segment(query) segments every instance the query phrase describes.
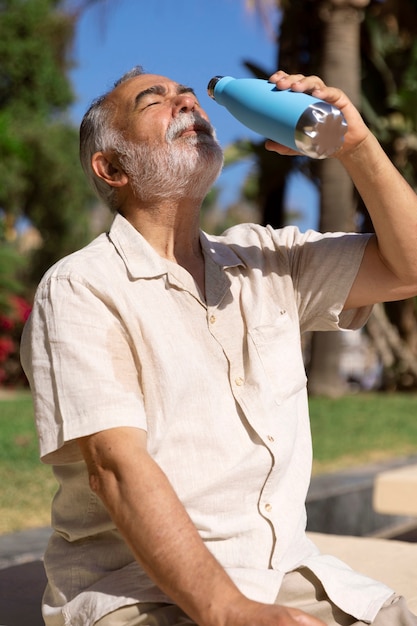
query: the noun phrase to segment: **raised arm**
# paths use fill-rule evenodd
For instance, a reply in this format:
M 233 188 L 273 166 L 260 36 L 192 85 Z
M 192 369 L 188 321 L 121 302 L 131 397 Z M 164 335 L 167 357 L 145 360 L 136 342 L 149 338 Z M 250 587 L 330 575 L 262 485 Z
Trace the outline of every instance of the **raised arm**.
M 348 129 L 343 146 L 335 155 L 347 170 L 363 200 L 372 220 L 376 235 L 369 242 L 358 274 L 345 304 L 345 309 L 385 301 L 404 299 L 417 294 L 417 196 L 388 158 L 375 138 L 365 124 L 357 110 L 341 90 L 326 86 L 321 79 L 315 76 L 288 75 L 284 72 L 278 72 L 269 78 L 279 88 L 307 92 L 334 105 L 343 112 L 348 124 Z M 265 146 L 282 154 L 294 154 L 293 152 L 269 140 Z
M 146 451 L 146 434 L 143 430 L 131 428 L 115 428 L 80 439 L 79 444 L 88 467 L 91 488 L 101 498 L 113 520 L 138 561 L 158 586 L 200 626 L 300 626 L 324 626 L 321 622 L 297 610 L 253 602 L 243 596 L 223 569 L 207 549 L 165 475 Z

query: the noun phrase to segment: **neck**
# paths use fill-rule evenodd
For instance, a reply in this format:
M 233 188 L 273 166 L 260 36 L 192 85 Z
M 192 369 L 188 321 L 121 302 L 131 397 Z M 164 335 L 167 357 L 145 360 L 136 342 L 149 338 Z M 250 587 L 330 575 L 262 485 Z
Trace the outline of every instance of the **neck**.
M 121 213 L 142 235 L 160 256 L 178 264 L 185 268 L 195 279 L 202 293 L 204 293 L 204 259 L 200 244 L 200 230 L 199 222 L 201 201 L 183 199 L 179 201 L 160 201 L 135 204 L 128 206 L 124 205 Z
M 193 248 L 193 242 L 199 239 L 199 222 L 201 201 L 193 201 L 185 199 L 178 201 L 163 201 L 159 200 L 146 202 L 136 203 L 132 206 L 123 206 L 120 212 L 142 235 L 162 257 L 175 261 L 177 255 L 185 257 Z

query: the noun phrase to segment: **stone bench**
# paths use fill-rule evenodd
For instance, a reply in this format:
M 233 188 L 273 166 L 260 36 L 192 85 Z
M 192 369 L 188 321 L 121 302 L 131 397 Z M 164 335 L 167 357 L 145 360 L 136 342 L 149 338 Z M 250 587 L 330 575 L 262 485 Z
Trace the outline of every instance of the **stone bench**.
M 309 532 L 309 535 L 323 553 L 329 553 L 344 561 L 354 569 L 385 583 L 406 597 L 410 609 L 417 614 L 417 543 L 383 539 L 337 535 Z M 24 562 L 24 554 L 19 558 L 19 562 L 13 561 L 11 565 L 0 568 L 0 624 L 7 626 L 43 626 L 43 621 L 40 615 L 40 606 L 41 598 L 46 581 L 42 561 L 33 554 L 33 558 Z M 43 543 L 48 533 L 41 537 Z M 19 544 L 22 538 L 18 533 Z M 5 542 L 7 537 L 0 538 Z M 12 548 L 13 540 L 8 547 Z
M 41 599 L 46 583 L 46 578 L 42 560 L 32 560 L 34 561 L 11 565 L 0 570 L 0 624 L 6 626 L 44 626 L 44 622 L 41 616 Z
M 331 554 L 339 558 L 354 569 L 386 584 L 406 598 L 410 609 L 417 614 L 417 544 L 389 539 L 347 536 L 332 535 L 317 533 L 308 533 L 310 537 L 319 548 L 321 552 Z
M 405 465 L 407 466 L 387 470 L 379 473 L 376 477 L 374 486 L 373 503 L 374 508 L 377 512 L 392 515 L 409 515 L 417 517 L 417 464 Z

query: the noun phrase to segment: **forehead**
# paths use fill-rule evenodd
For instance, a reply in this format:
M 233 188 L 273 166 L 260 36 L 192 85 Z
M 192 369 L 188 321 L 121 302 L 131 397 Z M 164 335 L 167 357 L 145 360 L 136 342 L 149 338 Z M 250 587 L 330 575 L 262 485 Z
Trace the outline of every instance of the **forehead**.
M 181 93 L 185 91 L 194 92 L 191 88 L 182 85 L 164 76 L 152 74 L 143 74 L 132 78 L 120 84 L 109 94 L 108 99 L 114 104 L 131 110 L 134 109 L 142 94 L 153 91 L 171 93 Z

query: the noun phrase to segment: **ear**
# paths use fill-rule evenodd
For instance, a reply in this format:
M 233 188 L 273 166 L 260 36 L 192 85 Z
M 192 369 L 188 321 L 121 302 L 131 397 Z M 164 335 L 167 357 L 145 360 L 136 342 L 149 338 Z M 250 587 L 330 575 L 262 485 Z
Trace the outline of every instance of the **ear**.
M 114 156 L 115 155 L 107 156 L 102 152 L 96 152 L 92 158 L 92 167 L 96 175 L 112 187 L 122 187 L 128 183 L 128 177 L 124 171 L 121 168 Z

